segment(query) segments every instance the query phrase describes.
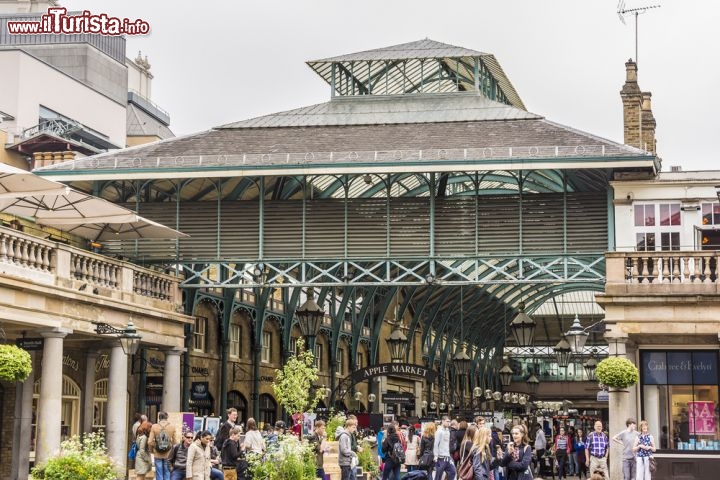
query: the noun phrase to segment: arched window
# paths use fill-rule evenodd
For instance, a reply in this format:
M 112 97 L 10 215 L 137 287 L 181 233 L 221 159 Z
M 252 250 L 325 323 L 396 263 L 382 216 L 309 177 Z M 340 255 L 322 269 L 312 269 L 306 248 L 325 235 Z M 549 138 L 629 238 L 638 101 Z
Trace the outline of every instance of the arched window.
M 104 429 L 106 425 L 106 413 L 108 394 L 108 378 L 97 380 L 96 379 L 94 389 L 94 408 L 93 427 L 93 431 L 96 431 L 100 429 Z
M 227 393 L 227 408 L 233 408 L 237 409 L 238 413 L 237 424 L 244 423 L 248 417 L 247 414 L 247 402 L 244 396 L 240 392 L 236 390 L 232 390 Z
M 80 430 L 80 408 L 81 388 L 69 377 L 63 374 L 62 381 L 61 425 L 61 440 L 65 440 L 74 435 L 78 435 Z M 34 382 L 33 396 L 31 440 L 32 444 L 32 450 L 35 451 L 36 429 L 37 415 L 40 392 L 41 377 Z
M 261 394 L 259 398 L 259 403 L 260 417 L 259 421 L 266 425 L 274 425 L 277 419 L 277 403 L 271 395 L 267 394 Z

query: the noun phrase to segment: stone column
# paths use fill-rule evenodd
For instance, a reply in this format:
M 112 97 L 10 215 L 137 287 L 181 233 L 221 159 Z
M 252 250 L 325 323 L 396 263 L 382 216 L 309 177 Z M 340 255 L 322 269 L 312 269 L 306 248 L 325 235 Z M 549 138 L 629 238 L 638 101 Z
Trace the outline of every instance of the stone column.
M 29 351 L 32 358 L 33 369 L 28 377 L 23 383 L 18 385 L 16 392 L 14 435 L 18 445 L 22 445 L 29 446 L 31 441 L 32 417 L 32 409 L 33 391 L 35 379 L 35 370 L 37 367 L 37 351 Z M 24 480 L 28 479 L 29 469 L 29 448 L 13 448 L 12 453 L 11 478 L 20 480 Z
M 167 412 L 181 412 L 181 362 L 180 360 L 183 350 L 179 349 L 165 350 L 165 364 L 163 376 L 163 388 L 162 409 Z
M 83 404 L 82 408 L 83 414 L 83 419 L 82 430 L 85 434 L 91 432 L 94 420 L 94 407 L 95 385 L 96 376 L 95 377 L 98 352 L 94 351 L 88 351 L 86 355 L 86 366 L 83 396 Z
M 36 439 L 36 451 L 35 464 L 42 464 L 54 453 L 59 450 L 61 441 L 62 386 L 63 369 L 63 339 L 71 330 L 58 329 L 50 332 L 41 332 L 44 339 L 40 393 L 38 404 Z
M 106 442 L 109 456 L 115 461 L 120 478 L 125 478 L 128 442 L 127 438 L 129 429 L 127 414 L 128 410 L 128 379 L 127 356 L 123 350 L 119 340 L 113 342 L 110 351 L 110 361 L 108 381 L 108 398 L 106 412 Z
M 625 422 L 627 418 L 636 416 L 636 408 L 631 402 L 631 396 L 630 391 L 636 387 L 630 387 L 626 389 L 609 389 L 609 437 L 613 436 L 626 428 Z M 610 479 L 617 479 L 623 478 L 622 469 L 622 454 L 623 447 L 610 440 Z M 625 357 L 627 352 L 627 346 L 628 340 L 627 336 L 615 335 L 609 333 L 605 335 L 608 342 L 610 356 L 616 356 Z

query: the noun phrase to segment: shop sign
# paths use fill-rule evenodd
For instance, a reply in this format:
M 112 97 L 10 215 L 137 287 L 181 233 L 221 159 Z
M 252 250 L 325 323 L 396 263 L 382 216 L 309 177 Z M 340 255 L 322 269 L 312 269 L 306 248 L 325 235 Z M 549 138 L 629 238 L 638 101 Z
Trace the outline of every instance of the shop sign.
M 697 384 L 710 385 L 718 383 L 717 367 L 718 369 L 717 352 L 642 352 L 642 376 L 643 384 L 648 385 L 652 384 L 659 385 L 684 385 Z
M 690 429 L 690 435 L 714 435 L 716 430 L 715 413 L 715 406 L 713 401 L 694 401 L 688 402 Z
M 387 364 L 380 364 L 363 368 L 355 371 L 350 374 L 351 379 L 353 383 L 359 383 L 375 377 L 386 376 L 402 376 L 419 377 L 430 383 L 434 382 L 438 372 L 414 364 L 396 363 L 389 363 Z
M 16 338 L 16 346 L 23 349 L 28 351 L 41 350 L 43 349 L 44 342 L 44 338 L 40 337 L 41 338 Z
M 399 403 L 404 404 L 415 404 L 415 397 L 412 393 L 402 392 L 389 392 L 382 395 L 382 399 L 383 403 L 390 404 L 395 404 Z
M 596 401 L 601 402 L 608 402 L 609 400 L 609 392 L 606 390 L 600 390 L 599 392 L 598 390 L 596 397 Z
M 272 383 L 274 380 L 275 379 L 271 376 L 260 376 L 259 379 L 260 382 Z
M 77 372 L 79 369 L 79 363 L 68 354 L 63 357 L 63 365 L 68 367 Z
M 110 362 L 109 357 L 107 354 L 103 354 L 98 356 L 95 366 L 95 373 L 99 373 L 101 370 L 108 369 L 110 365 Z
M 197 376 L 202 376 L 206 377 L 209 376 L 209 370 L 207 367 L 193 366 L 191 368 L 191 372 Z
M 204 400 L 209 399 L 209 382 L 192 382 L 191 387 L 191 400 L 197 401 L 198 400 Z

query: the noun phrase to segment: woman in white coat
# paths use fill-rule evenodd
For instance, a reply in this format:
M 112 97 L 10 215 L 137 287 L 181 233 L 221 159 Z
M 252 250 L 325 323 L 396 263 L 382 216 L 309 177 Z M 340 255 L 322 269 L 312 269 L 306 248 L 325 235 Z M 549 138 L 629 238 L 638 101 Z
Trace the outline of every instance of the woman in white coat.
M 212 438 L 212 434 L 208 431 L 203 431 L 198 434 L 193 442 L 189 447 L 187 453 L 186 473 L 185 478 L 195 480 L 210 480 L 211 463 L 210 460 L 211 453 L 210 446 L 210 442 Z

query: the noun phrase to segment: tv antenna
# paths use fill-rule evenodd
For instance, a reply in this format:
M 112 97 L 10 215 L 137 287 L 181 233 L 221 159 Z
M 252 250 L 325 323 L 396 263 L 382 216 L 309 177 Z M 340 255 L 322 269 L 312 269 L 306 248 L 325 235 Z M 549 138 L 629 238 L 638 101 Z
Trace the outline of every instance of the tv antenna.
M 623 24 L 626 24 L 625 19 L 625 15 L 630 14 L 635 15 L 635 62 L 637 66 L 639 64 L 638 57 L 638 16 L 652 9 L 658 8 L 662 5 L 654 5 L 648 6 L 629 9 L 625 9 L 625 0 L 619 0 L 617 12 L 620 20 Z

